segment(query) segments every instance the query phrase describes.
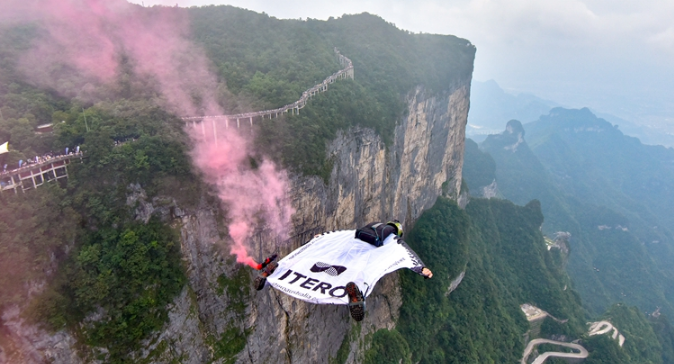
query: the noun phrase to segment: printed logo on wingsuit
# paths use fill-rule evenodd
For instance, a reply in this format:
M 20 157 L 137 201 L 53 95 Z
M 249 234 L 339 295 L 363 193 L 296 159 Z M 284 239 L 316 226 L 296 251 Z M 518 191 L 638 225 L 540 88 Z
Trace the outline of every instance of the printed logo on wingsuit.
M 290 280 L 286 282 L 289 285 L 294 285 L 302 280 L 298 285 L 304 289 L 314 291 L 319 291 L 324 295 L 328 294 L 333 297 L 337 298 L 341 298 L 347 295 L 345 286 L 332 287 L 332 284 L 318 280 L 288 269 L 282 276 L 277 279 L 282 282 L 292 275 L 295 275 Z
M 336 265 L 332 265 L 325 263 L 321 262 L 317 262 L 312 266 L 310 270 L 315 273 L 323 272 L 332 276 L 337 276 L 344 272 L 347 268 L 343 266 Z
M 397 239 L 397 243 L 403 246 L 403 247 L 406 251 L 413 265 L 417 266 L 421 266 L 422 264 L 420 259 L 416 254 L 415 252 L 411 250 L 407 244 L 401 239 Z

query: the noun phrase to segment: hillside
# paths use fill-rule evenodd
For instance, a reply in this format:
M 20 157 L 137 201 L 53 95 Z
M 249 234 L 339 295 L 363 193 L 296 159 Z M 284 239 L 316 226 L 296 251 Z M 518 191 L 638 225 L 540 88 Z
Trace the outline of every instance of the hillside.
M 365 352 L 364 363 L 397 363 L 401 362 L 448 363 L 520 362 L 526 345 L 532 339 L 543 338 L 557 344 L 573 342 L 588 350 L 588 363 L 670 363 L 672 358 L 671 328 L 665 316 L 645 317 L 638 308 L 617 304 L 592 319 L 610 323 L 620 332 L 594 333 L 586 322 L 589 318 L 584 312 L 581 301 L 565 271 L 565 254 L 559 245 L 550 249 L 539 228 L 543 218 L 539 202 L 535 200 L 522 207 L 505 200 L 493 199 L 472 199 L 464 211 L 451 201 L 440 198 L 434 207 L 423 213 L 407 239 L 423 257 L 427 257 L 427 264 L 434 266 L 439 277 L 451 276 L 463 266 L 465 273 L 457 289 L 447 278 L 420 285 L 414 274 L 402 273 L 403 306 L 395 329 L 382 329 L 373 334 L 370 349 Z M 525 304 L 544 309 L 548 317 L 531 319 L 523 314 Z M 560 351 L 557 345 L 544 344 L 537 347 L 536 353 Z M 530 355 L 527 362 L 532 362 L 537 355 Z M 336 359 L 340 362 L 341 348 Z
M 553 109 L 550 114 L 523 126 L 516 120 L 510 121 L 502 134 L 489 136 L 480 146 L 481 152 L 470 154 L 488 153 L 496 163 L 496 182 L 499 194 L 519 204 L 525 204 L 531 199 L 540 199 L 545 220 L 542 232 L 553 238 L 558 231 L 569 233 L 568 243 L 570 251 L 566 268 L 582 298 L 584 307 L 591 316 L 598 316 L 614 303 L 623 302 L 647 312 L 661 311 L 670 317 L 672 311 L 671 284 L 671 250 L 672 243 L 667 220 L 670 216 L 665 207 L 671 182 L 669 162 L 672 153 L 671 149 L 642 145 L 636 139 L 625 136 L 609 123 L 592 115 L 587 109 L 579 110 Z M 485 156 L 470 158 L 467 152 L 466 164 L 473 163 L 485 170 L 491 168 Z M 659 185 L 650 190 L 647 185 Z
M 645 310 L 653 311 L 660 306 L 669 313 L 672 307 L 668 297 L 668 265 L 658 266 L 657 261 L 666 257 L 669 252 L 663 236 L 663 244 L 655 248 L 653 243 L 644 245 L 647 214 L 639 214 L 648 205 L 636 200 L 627 201 L 624 193 L 617 193 L 608 176 L 615 173 L 609 166 L 628 167 L 631 162 L 619 163 L 612 161 L 607 165 L 610 152 L 622 148 L 622 139 L 613 140 L 611 147 L 596 138 L 605 136 L 604 130 L 623 139 L 623 135 L 609 124 L 609 129 L 597 129 L 592 118 L 586 126 L 574 124 L 583 121 L 565 118 L 559 108 L 548 116 L 525 127 L 534 131 L 524 135 L 525 130 L 518 121 L 508 122 L 508 132 L 488 137 L 481 145 L 496 161 L 496 176 L 499 192 L 520 205 L 535 197 L 541 201 L 546 219 L 544 230 L 549 236 L 558 231 L 569 232 L 572 253 L 569 258 L 568 269 L 589 311 L 599 315 L 610 303 L 622 301 L 638 305 Z M 544 125 L 551 126 L 554 119 L 562 133 L 574 133 L 574 146 L 569 146 L 562 141 L 560 135 L 548 127 L 546 135 L 541 132 Z M 622 179 L 620 183 L 632 183 L 627 179 Z M 591 149 L 582 150 L 581 144 Z M 509 147 L 518 144 L 516 150 Z
M 366 353 L 366 363 L 395 362 L 388 352 L 397 352 L 384 342 L 391 335 L 400 336 L 401 352 L 410 354 L 412 362 L 440 363 L 518 362 L 526 344 L 523 339 L 530 328 L 519 306 L 528 302 L 545 308 L 555 315 L 569 320 L 566 324 L 544 330 L 544 335 L 552 334 L 579 337 L 584 329 L 584 319 L 579 299 L 574 291 L 563 289 L 568 283 L 559 261 L 547 250 L 538 226 L 543 219 L 536 200 L 525 207 L 519 207 L 507 201 L 472 199 L 464 212 L 452 201 L 440 199 L 433 208 L 424 213 L 410 233 L 409 240 L 421 256 L 427 257 L 427 265 L 435 267 L 440 278 L 420 285 L 412 274 L 402 273 L 403 304 L 400 319 L 394 331 L 378 331 L 373 338 L 372 349 Z M 465 268 L 465 276 L 456 290 L 448 293 L 449 280 L 443 278 L 445 272 Z M 523 267 L 515 262 L 527 262 Z

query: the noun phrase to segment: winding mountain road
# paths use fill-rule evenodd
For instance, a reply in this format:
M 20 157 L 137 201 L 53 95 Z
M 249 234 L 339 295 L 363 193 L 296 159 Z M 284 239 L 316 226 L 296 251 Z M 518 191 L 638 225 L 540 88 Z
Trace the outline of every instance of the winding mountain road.
M 562 358 L 572 362 L 580 361 L 588 357 L 588 352 L 585 348 L 578 344 L 557 341 L 545 339 L 535 339 L 530 341 L 525 349 L 523 356 L 521 360 L 521 364 L 527 364 L 527 359 L 536 345 L 543 344 L 550 344 L 567 347 L 577 351 L 577 353 L 555 352 L 545 352 L 537 357 L 531 364 L 543 364 L 549 358 Z M 588 332 L 589 336 L 607 334 L 612 331 L 611 338 L 618 341 L 620 347 L 622 347 L 625 341 L 625 337 L 607 320 L 595 322 L 588 322 L 589 328 Z M 546 312 L 541 310 L 534 306 L 527 304 L 521 306 L 530 322 L 550 315 Z M 559 322 L 563 322 L 556 319 Z M 565 323 L 567 320 L 563 320 Z
M 618 329 L 613 326 L 609 321 L 600 321 L 592 323 L 591 324 L 589 332 L 589 336 L 599 335 L 609 333 L 612 329 L 613 331 L 611 336 L 613 340 L 618 339 L 620 348 L 624 343 L 625 339 L 623 335 L 619 333 Z
M 550 344 L 567 347 L 580 352 L 576 353 L 552 352 L 545 352 L 537 357 L 532 364 L 543 364 L 547 359 L 552 357 L 556 358 L 573 359 L 585 359 L 589 355 L 587 350 L 580 345 L 571 343 L 555 341 L 546 339 L 534 339 L 529 342 L 524 352 L 521 364 L 526 364 L 528 357 L 535 346 L 541 344 Z

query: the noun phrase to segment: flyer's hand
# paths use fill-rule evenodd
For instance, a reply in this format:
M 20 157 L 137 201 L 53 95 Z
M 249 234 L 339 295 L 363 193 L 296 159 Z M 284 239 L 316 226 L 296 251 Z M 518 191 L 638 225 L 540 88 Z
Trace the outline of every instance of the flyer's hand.
M 422 275 L 424 275 L 424 277 L 428 279 L 432 278 L 433 274 L 431 270 L 425 267 L 422 270 Z

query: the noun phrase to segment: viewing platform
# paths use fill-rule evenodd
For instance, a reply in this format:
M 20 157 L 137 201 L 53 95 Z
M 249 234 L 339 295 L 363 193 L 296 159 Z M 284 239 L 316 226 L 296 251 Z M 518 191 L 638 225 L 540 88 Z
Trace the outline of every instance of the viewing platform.
M 68 177 L 67 166 L 73 158 L 82 158 L 82 152 L 77 153 L 72 153 L 48 158 L 37 163 L 29 164 L 13 170 L 0 173 L 0 192 L 4 192 L 12 190 L 15 194 L 19 191 L 23 192 L 43 185 L 47 182 L 63 179 Z

